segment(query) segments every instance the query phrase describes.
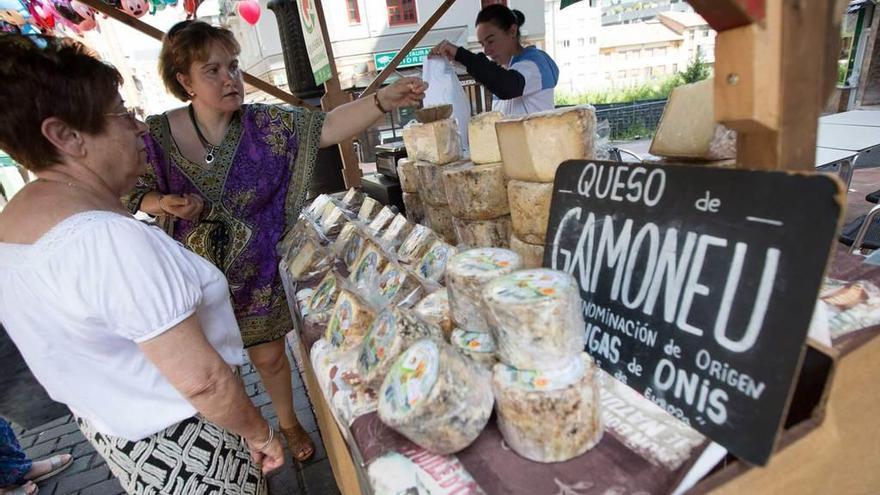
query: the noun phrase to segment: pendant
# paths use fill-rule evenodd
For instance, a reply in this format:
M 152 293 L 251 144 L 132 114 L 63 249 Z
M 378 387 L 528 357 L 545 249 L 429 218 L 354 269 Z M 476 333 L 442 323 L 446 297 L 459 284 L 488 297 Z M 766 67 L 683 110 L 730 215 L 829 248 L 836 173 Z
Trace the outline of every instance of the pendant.
M 205 156 L 205 160 L 206 164 L 210 165 L 214 162 L 215 158 L 214 151 L 212 150 L 208 150 Z

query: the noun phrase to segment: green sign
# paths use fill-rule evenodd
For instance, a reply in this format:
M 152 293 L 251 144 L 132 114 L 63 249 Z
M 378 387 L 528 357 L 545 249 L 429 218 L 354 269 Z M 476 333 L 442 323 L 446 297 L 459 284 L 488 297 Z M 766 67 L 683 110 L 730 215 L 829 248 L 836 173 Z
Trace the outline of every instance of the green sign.
M 324 42 L 323 34 L 315 12 L 309 0 L 297 0 L 297 5 L 307 51 L 316 84 L 321 85 L 332 77 L 329 59 Z
M 398 67 L 399 68 L 418 66 L 422 65 L 424 61 L 431 49 L 428 47 L 421 47 L 412 49 L 402 60 Z M 387 67 L 394 58 L 399 52 L 397 51 L 391 51 L 376 53 L 373 55 L 377 71 L 380 71 Z

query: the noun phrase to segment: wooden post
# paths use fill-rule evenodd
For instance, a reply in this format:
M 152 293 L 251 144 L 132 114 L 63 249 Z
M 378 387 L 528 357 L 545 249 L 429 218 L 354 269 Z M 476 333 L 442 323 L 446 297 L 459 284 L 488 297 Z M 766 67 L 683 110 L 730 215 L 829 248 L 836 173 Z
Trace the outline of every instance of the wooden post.
M 395 70 L 399 64 L 408 54 L 423 38 L 426 33 L 432 29 L 442 16 L 455 2 L 455 0 L 444 0 L 434 13 L 404 45 L 394 58 L 371 83 L 361 95 L 360 98 L 368 96 L 379 89 L 388 76 Z
M 325 93 L 321 100 L 322 107 L 325 112 L 329 112 L 335 108 L 351 101 L 350 96 L 342 90 L 325 19 L 324 10 L 321 0 L 315 0 L 315 7 L 330 65 L 332 77 L 324 83 Z M 343 179 L 347 188 L 360 187 L 361 183 L 362 173 L 359 167 L 359 160 L 355 152 L 353 137 L 339 143 L 339 149 L 343 164 Z
M 95 10 L 104 14 L 113 19 L 123 23 L 142 33 L 155 39 L 161 42 L 164 35 L 162 31 L 107 4 L 100 0 L 81 0 L 83 4 L 87 5 Z M 289 104 L 314 110 L 318 110 L 318 108 L 305 102 L 293 95 L 282 90 L 277 87 L 254 76 L 246 72 L 243 72 L 244 82 Z
M 757 0 L 690 0 L 696 11 L 713 23 L 713 27 L 731 25 L 718 12 L 729 12 L 737 25 L 742 19 L 764 20 L 720 31 L 716 39 L 715 103 L 718 121 L 738 131 L 737 165 L 742 168 L 773 170 L 779 169 L 813 171 L 814 167 L 818 117 L 832 87 L 828 83 L 831 67 L 828 57 L 835 57 L 842 11 L 838 7 L 839 2 L 824 0 L 770 0 L 766 2 Z

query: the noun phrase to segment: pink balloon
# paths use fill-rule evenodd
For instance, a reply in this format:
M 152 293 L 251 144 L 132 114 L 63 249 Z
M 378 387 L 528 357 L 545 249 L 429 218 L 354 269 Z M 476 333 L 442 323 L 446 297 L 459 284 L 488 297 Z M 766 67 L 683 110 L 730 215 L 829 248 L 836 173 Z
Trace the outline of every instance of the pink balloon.
M 258 2 L 254 0 L 243 0 L 238 2 L 236 6 L 239 16 L 251 25 L 255 25 L 258 21 L 261 15 L 261 8 Z

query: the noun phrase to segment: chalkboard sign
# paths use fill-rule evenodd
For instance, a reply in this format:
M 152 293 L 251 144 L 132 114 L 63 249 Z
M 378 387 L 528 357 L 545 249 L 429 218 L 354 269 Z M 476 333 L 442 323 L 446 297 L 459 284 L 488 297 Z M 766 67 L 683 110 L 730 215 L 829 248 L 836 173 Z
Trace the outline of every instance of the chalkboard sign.
M 746 461 L 765 465 L 773 450 L 805 345 L 807 331 L 841 213 L 838 181 L 827 176 L 669 165 L 665 166 L 591 161 L 568 161 L 556 173 L 543 266 L 568 272 L 578 280 L 583 300 L 588 352 L 603 369 Z

